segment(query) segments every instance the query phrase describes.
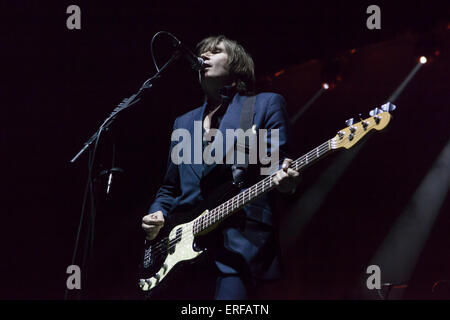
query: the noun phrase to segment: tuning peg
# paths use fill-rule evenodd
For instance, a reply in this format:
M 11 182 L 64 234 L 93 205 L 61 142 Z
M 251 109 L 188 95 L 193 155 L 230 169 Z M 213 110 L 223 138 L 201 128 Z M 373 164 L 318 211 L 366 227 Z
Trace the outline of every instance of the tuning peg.
M 362 114 L 359 114 L 359 117 L 361 121 L 361 123 L 363 127 L 363 129 L 366 129 L 368 127 L 369 123 L 362 118 Z
M 369 112 L 370 116 L 375 116 L 383 112 L 382 110 L 377 107 Z
M 351 118 L 345 121 L 345 122 L 347 126 L 352 126 L 354 121 L 354 120 L 355 119 Z
M 382 105 L 381 108 L 383 111 L 388 112 L 392 111 L 396 109 L 396 106 L 389 102 L 386 102 L 388 103 Z

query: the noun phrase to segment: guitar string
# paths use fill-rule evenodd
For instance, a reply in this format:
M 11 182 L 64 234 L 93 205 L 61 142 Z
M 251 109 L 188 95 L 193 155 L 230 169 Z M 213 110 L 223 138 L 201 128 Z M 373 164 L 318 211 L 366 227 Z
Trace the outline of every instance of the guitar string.
M 246 198 L 247 195 L 244 193 L 250 193 L 258 188 L 258 185 L 262 183 L 263 179 L 261 181 L 249 188 L 243 192 L 230 199 L 221 205 L 217 207 L 219 209 L 224 208 L 229 206 L 228 202 L 236 202 L 232 200 L 239 200 L 238 197 Z M 329 149 L 328 146 L 328 142 L 325 143 L 319 147 L 311 151 L 307 154 L 293 162 L 291 165 L 292 166 L 298 161 L 302 160 L 303 162 L 302 158 L 307 158 L 307 155 L 313 154 L 313 152 L 316 156 L 317 152 L 322 153 L 325 149 Z M 163 239 L 160 241 L 165 242 L 166 239 Z M 306 165 L 309 162 L 305 162 Z M 156 244 L 152 245 L 155 246 Z M 316 150 L 319 149 L 319 151 Z M 212 211 L 213 210 L 209 211 L 212 212 Z
M 264 192 L 268 192 L 273 187 L 272 184 L 273 174 L 251 187 L 212 210 L 208 212 L 208 218 L 201 223 L 197 223 L 201 220 L 193 220 L 193 226 L 186 231 L 183 230 L 182 234 L 178 235 L 174 238 L 169 240 L 167 236 L 152 246 L 154 252 L 153 257 L 158 257 L 170 250 L 178 243 L 180 238 L 187 237 L 185 239 L 189 240 L 194 237 L 200 232 L 204 230 L 235 212 L 239 210 L 247 204 L 243 203 L 239 205 L 239 202 L 246 199 L 253 200 Z M 313 150 L 312 150 L 302 157 L 292 162 L 291 167 L 295 166 L 295 170 L 299 170 L 302 164 L 306 165 L 317 159 L 318 157 L 311 159 L 311 161 L 303 163 L 302 158 L 307 158 L 307 155 L 314 153 L 323 153 L 325 148 L 330 152 L 330 142 L 328 141 L 319 147 Z M 206 228 L 201 224 L 206 222 L 207 227 Z M 260 188 L 262 192 L 258 194 Z M 170 244 L 166 245 L 167 241 Z M 233 207 L 237 204 L 236 208 Z M 323 149 L 318 151 L 317 149 Z M 267 190 L 263 190 L 266 188 L 267 186 Z M 204 219 L 205 217 L 199 219 Z
M 245 201 L 248 195 L 248 202 L 252 201 L 263 193 L 269 191 L 272 187 L 272 179 L 275 174 L 262 180 L 251 187 L 212 210 L 207 213 L 204 217 L 198 217 L 199 220 L 195 219 L 191 222 L 193 223 L 192 229 L 194 237 L 201 232 L 207 229 L 229 215 L 240 209 L 247 204 L 242 203 L 240 206 L 239 201 L 241 200 Z M 294 170 L 299 170 L 326 154 L 328 152 L 334 149 L 338 144 L 343 142 L 343 137 L 336 141 L 336 137 L 335 137 L 320 145 L 320 146 L 310 151 L 303 156 L 292 162 L 290 167 L 295 167 Z M 374 122 L 374 125 L 368 127 L 362 131 L 360 130 L 356 133 L 354 133 L 356 139 L 363 136 L 373 128 L 378 123 Z M 269 184 L 269 188 L 267 191 L 263 189 Z M 217 209 L 218 213 L 218 218 L 214 211 Z M 261 186 L 262 192 L 260 192 L 259 187 Z M 310 156 L 310 161 L 308 161 L 308 156 Z M 204 222 L 206 222 L 206 227 L 204 226 Z M 206 217 L 206 221 L 202 220 Z
M 151 246 L 153 257 L 157 257 L 169 251 L 177 244 L 179 239 L 182 238 L 189 240 L 208 228 L 234 212 L 239 210 L 247 204 L 243 203 L 239 205 L 240 200 L 245 202 L 245 199 L 252 200 L 271 189 L 273 184 L 272 180 L 275 174 L 272 174 L 251 187 L 208 212 L 208 216 L 205 221 L 205 216 L 196 218 L 192 221 L 193 226 L 186 231 L 183 231 L 180 235 L 176 235 L 172 240 L 167 237 L 162 239 L 155 244 Z M 301 169 L 301 165 L 305 166 L 332 149 L 331 147 L 332 139 L 312 150 L 298 159 L 292 162 L 290 167 L 296 170 Z M 198 219 L 203 219 L 202 223 L 198 223 Z M 204 227 L 203 223 L 209 226 L 208 227 Z M 258 194 L 261 188 L 262 192 Z M 196 220 L 198 224 L 194 224 Z M 307 161 L 309 157 L 311 160 Z
M 163 238 L 157 243 L 151 246 L 153 252 L 153 256 L 157 256 L 170 250 L 178 243 L 177 239 L 188 236 L 187 240 L 196 236 L 200 232 L 207 229 L 209 227 L 236 211 L 240 210 L 245 204 L 243 203 L 239 205 L 240 200 L 245 202 L 246 198 L 253 200 L 264 192 L 268 192 L 272 187 L 272 180 L 275 175 L 275 173 L 254 185 L 243 192 L 230 199 L 221 205 L 208 212 L 208 218 L 202 222 L 210 226 L 205 228 L 201 223 L 195 224 L 196 219 L 193 220 L 192 233 L 190 228 L 174 238 L 169 240 L 168 237 Z M 295 166 L 295 170 L 301 169 L 302 164 L 304 166 L 319 158 L 311 156 L 311 161 L 303 163 L 304 159 L 311 154 L 323 153 L 325 148 L 330 152 L 330 142 L 328 141 L 317 148 L 312 150 L 300 158 L 292 162 L 291 167 Z M 262 192 L 258 194 L 261 188 Z M 198 217 L 203 220 L 206 216 L 202 218 Z M 169 241 L 169 245 L 165 244 Z M 267 191 L 263 189 L 268 188 Z M 237 204 L 236 208 L 233 207 Z
M 307 159 L 305 164 L 306 165 L 312 162 L 307 162 L 308 158 L 308 155 L 312 153 L 318 153 L 317 149 L 323 149 L 318 152 L 324 152 L 323 151 L 324 147 L 328 151 L 333 149 L 332 145 L 336 137 L 333 138 L 325 142 L 318 147 L 310 151 L 306 154 L 296 160 L 292 162 L 291 166 L 296 162 L 302 160 L 301 162 L 303 162 L 302 157 Z M 369 122 L 369 126 L 365 129 L 363 129 L 364 131 L 359 130 L 355 133 L 355 137 L 361 135 L 360 132 L 364 132 L 363 136 L 367 133 L 377 125 L 378 125 L 375 120 L 373 125 L 372 126 Z M 218 207 L 214 208 L 216 209 L 224 205 L 232 200 L 236 197 L 242 195 L 249 190 L 254 187 L 261 183 L 263 180 L 256 184 L 245 191 L 230 199 Z M 168 237 L 165 237 L 158 242 L 151 246 L 151 247 L 155 247 L 157 248 L 159 244 L 164 245 L 164 244 L 168 239 Z M 318 155 L 316 159 L 312 159 L 312 161 L 316 160 L 323 155 Z M 338 142 L 342 142 L 342 139 L 339 139 Z M 209 213 L 213 213 L 212 209 Z M 358 124 L 354 125 L 357 127 Z M 364 120 L 367 121 L 368 119 Z
M 181 237 L 177 236 L 175 238 L 168 240 L 169 244 L 168 245 L 163 247 L 164 248 L 160 248 L 153 253 L 153 257 L 155 260 L 160 258 L 159 257 L 172 249 L 178 243 L 179 238 Z M 188 228 L 188 231 L 183 231 L 184 239 L 185 240 L 189 240 L 195 238 L 196 235 L 194 233 L 194 227 L 190 228 Z M 215 218 L 217 213 L 219 215 L 222 214 L 230 214 L 233 212 L 227 212 L 219 210 L 210 211 L 212 214 L 214 211 L 214 216 Z M 265 183 L 265 185 L 269 187 L 264 191 L 269 191 L 271 186 L 270 180 L 269 183 Z M 225 218 L 226 216 L 225 215 L 221 218 Z M 237 207 L 235 211 L 239 210 L 238 209 Z M 167 242 L 167 237 L 166 240 Z
M 212 217 L 205 220 L 207 227 L 204 227 L 204 223 L 200 221 L 206 217 L 200 217 L 196 226 L 194 222 L 194 234 L 198 233 L 206 229 L 212 224 L 214 224 L 218 222 L 228 214 L 228 212 L 225 212 L 225 216 L 221 217 L 220 215 L 220 211 L 230 211 L 239 210 L 241 207 L 247 205 L 243 203 L 241 204 L 239 203 L 242 199 L 245 203 L 246 197 L 250 201 L 261 195 L 261 194 L 270 190 L 264 190 L 266 186 L 272 187 L 272 179 L 274 175 L 266 178 L 257 183 L 240 194 L 227 201 L 216 208 L 219 212 L 219 216 L 217 218 L 213 210 L 207 213 Z M 328 141 L 307 154 L 313 153 L 315 154 L 324 152 L 324 146 L 329 152 L 329 143 Z M 297 162 L 302 158 L 300 158 L 292 162 L 291 167 L 295 167 L 294 170 L 300 170 L 297 166 L 301 166 Z M 317 157 L 323 156 L 323 154 L 316 156 Z M 306 161 L 305 164 L 309 164 Z
M 193 226 L 186 231 L 184 229 L 182 235 L 176 235 L 175 238 L 169 240 L 168 237 L 166 237 L 158 242 L 158 243 L 152 246 L 153 252 L 153 256 L 156 257 L 165 252 L 170 250 L 174 246 L 178 243 L 177 239 L 180 239 L 180 236 L 188 239 L 195 237 L 195 233 L 205 230 L 206 228 L 200 230 L 198 223 L 197 227 Z M 225 214 L 229 213 L 224 211 L 230 208 L 230 206 L 224 207 L 220 206 L 208 212 L 209 216 L 206 220 L 203 220 L 203 223 L 207 223 L 215 219 L 222 214 Z M 248 195 L 246 196 L 239 196 L 239 198 L 233 198 L 227 201 L 235 200 L 232 202 L 238 203 L 248 197 Z M 270 181 L 266 181 L 264 184 L 260 185 L 260 189 L 264 189 L 270 185 Z M 239 210 L 240 205 L 233 210 Z M 191 221 L 194 225 L 195 220 Z M 240 194 L 240 195 L 244 195 L 244 192 Z M 169 241 L 169 245 L 165 244 Z M 246 194 L 249 189 L 245 191 Z M 219 218 L 217 222 L 221 219 Z M 224 218 L 224 216 L 220 218 Z

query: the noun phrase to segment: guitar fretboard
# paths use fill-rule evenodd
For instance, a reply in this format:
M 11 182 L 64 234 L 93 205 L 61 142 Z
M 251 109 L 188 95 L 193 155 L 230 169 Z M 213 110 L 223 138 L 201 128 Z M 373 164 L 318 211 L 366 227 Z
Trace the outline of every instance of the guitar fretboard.
M 260 196 L 272 190 L 275 186 L 273 182 L 274 173 L 242 192 L 208 212 L 194 221 L 193 234 L 196 235 L 241 209 L 248 204 Z M 332 139 L 331 139 L 292 162 L 290 167 L 299 172 L 304 168 L 315 161 L 322 157 L 330 151 L 332 150 Z

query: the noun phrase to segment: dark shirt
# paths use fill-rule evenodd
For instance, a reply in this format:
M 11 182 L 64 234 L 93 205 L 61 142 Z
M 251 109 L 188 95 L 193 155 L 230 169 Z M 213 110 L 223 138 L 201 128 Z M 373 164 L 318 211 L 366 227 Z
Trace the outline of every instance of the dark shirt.
M 213 114 L 210 120 L 210 129 L 215 128 L 213 129 L 218 129 L 223 118 L 227 110 L 229 104 L 232 100 L 237 91 L 236 90 L 236 86 L 223 86 L 219 92 L 221 96 L 222 100 L 222 104 L 218 110 Z M 207 105 L 203 116 L 202 123 L 205 121 L 205 117 L 212 111 L 213 107 Z M 209 144 L 214 141 L 214 135 L 209 142 L 204 140 L 203 141 L 203 149 Z M 202 131 L 204 135 L 205 133 L 204 128 Z

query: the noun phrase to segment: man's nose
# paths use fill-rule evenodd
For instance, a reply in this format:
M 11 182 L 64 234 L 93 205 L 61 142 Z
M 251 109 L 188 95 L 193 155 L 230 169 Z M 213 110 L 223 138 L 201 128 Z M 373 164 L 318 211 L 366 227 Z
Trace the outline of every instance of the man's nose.
M 208 59 L 209 59 L 210 53 L 209 52 L 205 52 L 201 54 L 200 57 L 205 60 Z

